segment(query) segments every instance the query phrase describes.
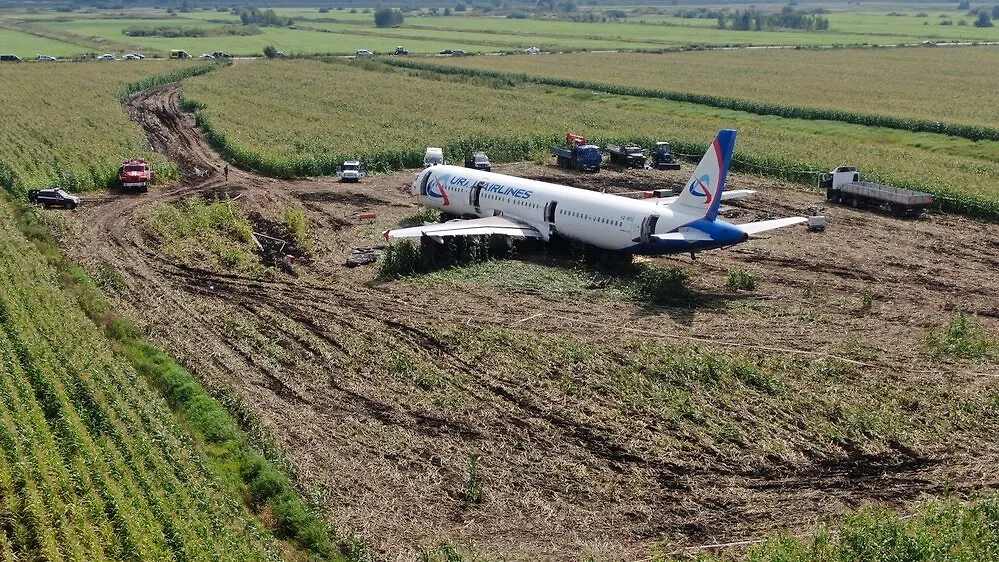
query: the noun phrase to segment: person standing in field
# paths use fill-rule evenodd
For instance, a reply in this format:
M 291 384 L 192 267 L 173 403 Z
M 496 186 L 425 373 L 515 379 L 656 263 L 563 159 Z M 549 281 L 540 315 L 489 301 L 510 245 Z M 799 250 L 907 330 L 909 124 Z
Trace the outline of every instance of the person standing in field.
M 223 171 L 225 180 L 226 182 L 228 181 L 228 177 L 229 169 L 227 163 L 224 167 Z

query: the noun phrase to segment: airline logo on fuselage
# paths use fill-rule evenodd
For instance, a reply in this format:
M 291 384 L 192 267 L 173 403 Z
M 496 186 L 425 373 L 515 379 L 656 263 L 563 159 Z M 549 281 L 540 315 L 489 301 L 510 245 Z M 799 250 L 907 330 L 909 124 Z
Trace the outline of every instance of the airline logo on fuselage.
M 705 204 L 710 206 L 713 196 L 709 189 L 711 179 L 709 175 L 705 174 L 698 178 L 694 178 L 688 187 L 688 191 L 693 195 L 699 197 L 705 197 Z
M 432 175 L 429 182 L 427 184 L 427 194 L 429 197 L 443 200 L 443 206 L 449 206 L 449 198 L 444 188 L 444 184 L 450 179 L 450 174 L 442 174 L 440 175 Z
M 491 183 L 481 187 L 482 192 L 493 193 L 497 195 L 517 198 L 522 199 L 529 199 L 532 194 L 531 190 L 520 188 L 516 188 L 497 183 Z M 448 183 L 454 186 L 469 188 L 478 183 L 462 176 L 453 176 Z

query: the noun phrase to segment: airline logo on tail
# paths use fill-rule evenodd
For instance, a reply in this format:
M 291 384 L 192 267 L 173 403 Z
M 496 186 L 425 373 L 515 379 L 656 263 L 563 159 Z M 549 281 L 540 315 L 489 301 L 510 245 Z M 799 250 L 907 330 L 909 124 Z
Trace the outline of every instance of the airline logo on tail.
M 705 174 L 697 178 L 693 178 L 688 188 L 689 191 L 692 195 L 705 198 L 704 205 L 710 205 L 713 198 L 713 196 L 710 190 L 711 178 L 709 175 Z
M 716 218 L 728 170 L 736 139 L 736 131 L 727 129 L 720 132 L 708 148 L 689 180 L 686 187 L 669 207 L 687 216 L 694 216 L 712 221 Z
M 427 185 L 427 195 L 430 197 L 443 200 L 443 206 L 449 206 L 449 198 L 444 188 L 444 184 L 450 179 L 450 174 L 444 174 L 440 175 L 433 175 Z

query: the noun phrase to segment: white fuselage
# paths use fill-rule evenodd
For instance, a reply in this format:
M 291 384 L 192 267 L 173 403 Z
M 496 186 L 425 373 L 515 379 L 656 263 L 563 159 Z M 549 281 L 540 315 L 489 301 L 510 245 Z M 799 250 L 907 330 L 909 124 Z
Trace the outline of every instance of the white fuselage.
M 419 203 L 459 217 L 488 217 L 500 215 L 526 222 L 537 229 L 545 240 L 554 234 L 605 249 L 643 254 L 663 254 L 681 251 L 690 251 L 727 246 L 746 239 L 744 234 L 723 221 L 707 221 L 696 215 L 687 215 L 640 200 L 549 183 L 460 167 L 443 165 L 429 168 L 420 173 L 412 186 Z M 694 242 L 658 240 L 650 236 L 689 228 L 703 231 L 710 238 Z

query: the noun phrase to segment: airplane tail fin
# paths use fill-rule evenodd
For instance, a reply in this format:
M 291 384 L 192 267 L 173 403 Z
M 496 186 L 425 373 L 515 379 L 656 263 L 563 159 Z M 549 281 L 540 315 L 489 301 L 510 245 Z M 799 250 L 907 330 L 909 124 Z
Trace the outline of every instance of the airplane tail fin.
M 704 155 L 684 189 L 674 202 L 668 207 L 682 214 L 695 215 L 713 221 L 717 216 L 719 207 L 722 199 L 721 194 L 723 190 L 736 139 L 736 131 L 731 129 L 722 129 Z

